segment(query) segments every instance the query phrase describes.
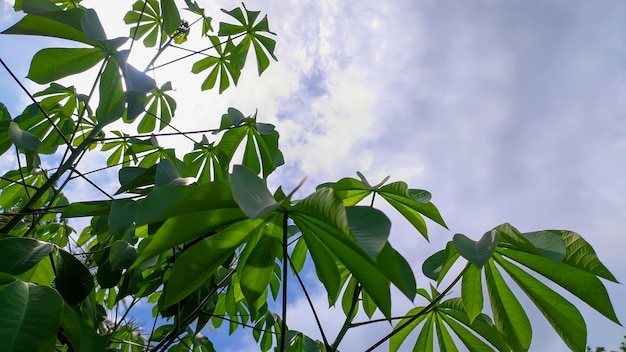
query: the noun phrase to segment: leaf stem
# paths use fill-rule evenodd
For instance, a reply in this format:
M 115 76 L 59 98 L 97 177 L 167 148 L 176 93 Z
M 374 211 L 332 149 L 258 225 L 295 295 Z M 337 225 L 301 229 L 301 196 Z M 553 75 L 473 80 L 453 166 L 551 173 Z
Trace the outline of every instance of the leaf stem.
M 330 352 L 336 352 L 339 344 L 344 337 L 348 330 L 351 326 L 351 322 L 353 318 L 354 312 L 357 306 L 359 300 L 358 299 L 362 289 L 361 285 L 358 283 L 354 291 L 350 308 L 346 315 L 346 318 L 341 328 L 341 329 L 331 347 Z
M 287 287 L 288 271 L 287 267 L 289 262 L 288 255 L 288 245 L 287 241 L 288 237 L 288 214 L 284 212 L 283 217 L 283 236 L 282 240 L 283 254 L 283 259 L 282 268 L 283 274 L 282 283 L 283 287 L 282 300 L 282 318 L 280 342 L 280 351 L 282 352 L 286 351 L 286 347 L 287 307 L 287 297 L 288 291 Z
M 323 340 L 326 350 L 329 350 L 331 347 L 325 334 L 323 330 L 321 322 L 318 316 L 312 301 L 301 278 L 299 274 L 296 270 L 295 266 L 289 257 L 289 262 L 292 269 L 297 279 L 300 284 L 313 314 Z

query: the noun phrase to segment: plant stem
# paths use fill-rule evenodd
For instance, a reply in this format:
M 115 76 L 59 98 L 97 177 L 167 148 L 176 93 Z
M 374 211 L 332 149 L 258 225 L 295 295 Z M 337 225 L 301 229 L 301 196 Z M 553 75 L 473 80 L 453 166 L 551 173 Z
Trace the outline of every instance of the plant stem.
M 280 347 L 280 351 L 282 352 L 286 351 L 286 343 L 287 309 L 287 296 L 288 292 L 287 285 L 288 268 L 287 267 L 289 262 L 287 248 L 288 250 L 288 230 L 287 232 L 288 224 L 288 216 L 286 212 L 283 216 L 283 237 L 282 241 L 283 253 L 283 259 L 282 268 L 283 274 L 282 283 L 283 287 L 282 300 L 282 322 L 281 326 Z
M 351 326 L 351 322 L 353 318 L 354 310 L 356 309 L 358 302 L 358 298 L 361 293 L 362 286 L 358 283 L 354 291 L 352 299 L 351 306 L 347 314 L 346 313 L 346 318 L 343 325 L 342 325 L 341 329 L 331 347 L 330 352 L 336 352 L 339 344 L 344 337 L 348 330 Z
M 426 313 L 436 305 L 452 288 L 462 277 L 467 270 L 471 264 L 468 262 L 466 266 L 448 286 L 448 287 L 443 291 L 435 298 L 425 307 L 421 311 L 417 313 L 404 323 L 398 327 L 394 328 L 391 333 L 390 333 L 381 339 L 364 352 L 370 352 L 395 335 L 405 328 L 421 316 Z
M 330 350 L 331 347 L 323 330 L 322 325 L 316 311 L 312 301 L 301 278 L 291 260 L 289 258 L 289 262 L 294 273 L 304 293 L 313 314 L 323 340 L 326 350 Z
M 215 285 L 215 288 L 205 296 L 198 306 L 188 315 L 188 317 L 181 322 L 180 326 L 185 327 L 193 322 L 196 318 L 197 313 L 201 311 L 202 308 L 215 293 L 219 287 L 220 287 L 235 273 L 235 269 L 231 269 L 231 271 Z M 154 347 L 150 351 L 154 352 L 159 350 L 161 348 L 165 349 L 168 345 L 174 341 L 181 332 L 179 329 L 174 329 L 169 333 Z

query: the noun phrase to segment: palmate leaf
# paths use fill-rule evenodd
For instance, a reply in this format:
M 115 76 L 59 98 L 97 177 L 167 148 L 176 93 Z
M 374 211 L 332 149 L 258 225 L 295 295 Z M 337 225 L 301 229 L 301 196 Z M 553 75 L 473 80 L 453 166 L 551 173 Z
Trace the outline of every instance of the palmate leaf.
M 225 175 L 219 161 L 216 148 L 213 143 L 209 143 L 207 138 L 203 135 L 202 143 L 194 143 L 194 150 L 183 157 L 186 168 L 183 174 L 185 176 L 196 178 L 197 182 L 202 184 L 203 183 L 219 180 L 225 180 L 227 177 L 227 172 Z
M 434 341 L 436 336 L 439 351 L 454 351 L 459 350 L 450 333 L 454 333 L 468 350 L 480 352 L 496 350 L 501 351 L 510 351 L 511 349 L 503 339 L 501 334 L 491 322 L 487 316 L 481 314 L 470 323 L 469 319 L 464 311 L 462 302 L 460 298 L 454 298 L 436 304 L 431 310 L 424 312 L 425 307 L 415 307 L 405 314 L 406 317 L 399 321 L 393 330 L 402 329 L 390 339 L 390 351 L 396 352 L 421 322 L 425 322 L 419 329 L 419 334 L 414 346 L 413 351 L 435 351 Z M 419 313 L 418 318 L 411 318 Z
M 579 311 L 574 305 L 523 270 L 507 261 L 497 254 L 495 260 L 513 279 L 535 304 L 555 330 L 572 351 L 585 351 L 587 331 L 585 323 L 582 316 Z
M 345 211 L 340 199 L 334 195 L 333 190 L 329 188 L 322 188 L 303 200 L 297 203 L 293 208 L 292 218 L 302 233 L 312 256 L 316 256 L 315 246 L 323 246 L 344 264 L 361 284 L 385 316 L 390 317 L 390 302 L 389 280 L 378 268 L 376 263 L 356 242 L 350 232 Z M 314 259 L 317 268 L 319 262 Z M 326 263 L 327 266 L 335 264 Z
M 278 147 L 279 133 L 274 130 L 274 126 L 270 124 L 258 123 L 255 116 L 233 122 L 235 127 L 228 128 L 222 137 L 216 148 L 216 152 L 223 171 L 227 171 L 236 152 L 245 139 L 246 144 L 242 163 L 253 171 L 266 177 L 284 162 L 282 153 Z M 228 120 L 235 120 L 237 114 L 243 116 L 238 110 L 230 108 L 228 116 L 234 115 Z M 240 122 L 235 126 L 235 122 Z
M 129 36 L 135 40 L 139 40 L 145 36 L 143 43 L 146 47 L 151 47 L 155 46 L 160 35 L 160 45 L 164 44 L 167 39 L 167 34 L 163 27 L 161 13 L 161 9 L 157 0 L 139 0 L 132 4 L 132 10 L 128 11 L 124 17 L 124 22 L 130 26 L 130 34 Z
M 142 133 L 149 133 L 154 131 L 156 127 L 156 120 L 159 119 L 159 131 L 166 127 L 174 116 L 176 108 L 176 103 L 174 99 L 165 92 L 173 90 L 170 82 L 167 82 L 159 88 L 152 90 L 148 95 L 145 103 L 146 111 L 141 120 L 137 126 L 137 132 Z
M 377 192 L 394 207 L 428 240 L 428 233 L 425 222 L 422 215 L 427 217 L 442 226 L 447 228 L 446 224 L 435 206 L 429 202 L 425 204 L 417 201 L 412 197 L 407 184 L 403 182 L 394 182 L 381 187 Z
M 603 315 L 614 322 L 619 324 L 619 321 L 615 313 L 606 289 L 600 280 L 594 275 L 585 271 L 565 263 L 557 264 L 549 259 L 542 256 L 511 249 L 503 248 L 498 248 L 497 252 L 510 259 L 523 265 L 528 268 L 545 277 L 564 288 Z
M 223 12 L 236 19 L 240 24 L 220 23 L 218 34 L 220 36 L 232 36 L 245 33 L 244 37 L 238 45 L 236 49 L 243 58 L 244 62 L 250 47 L 251 43 L 254 48 L 257 64 L 258 72 L 260 76 L 270 64 L 267 53 L 275 60 L 277 60 L 274 54 L 275 44 L 274 40 L 261 33 L 275 34 L 269 30 L 267 15 L 257 22 L 256 21 L 260 13 L 259 11 L 249 11 L 244 4 L 245 16 L 240 7 L 229 11 L 222 9 Z
M 232 40 L 228 39 L 223 47 L 219 37 L 215 36 L 208 36 L 218 56 L 208 56 L 194 63 L 191 70 L 195 74 L 211 69 L 210 73 L 202 84 L 201 89 L 204 90 L 213 89 L 219 78 L 219 92 L 220 94 L 230 86 L 231 82 L 236 86 L 245 62 L 245 57 L 243 57 L 237 52 Z

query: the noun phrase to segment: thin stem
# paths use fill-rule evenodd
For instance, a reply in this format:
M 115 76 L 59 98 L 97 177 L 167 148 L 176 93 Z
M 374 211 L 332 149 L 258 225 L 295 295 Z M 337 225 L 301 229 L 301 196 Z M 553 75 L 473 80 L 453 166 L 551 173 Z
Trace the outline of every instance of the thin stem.
M 151 60 L 146 67 L 143 72 L 145 73 L 148 72 L 158 58 L 171 43 L 173 41 L 174 37 L 170 37 L 168 41 L 162 46 L 160 46 L 156 54 Z
M 361 293 L 362 286 L 358 283 L 354 291 L 350 308 L 347 314 L 346 313 L 346 318 L 341 328 L 341 329 L 331 347 L 330 352 L 334 352 L 337 351 L 338 346 L 351 326 L 351 320 L 353 319 L 353 315 L 358 303 L 358 298 Z
M 304 293 L 308 303 L 310 307 L 317 325 L 322 337 L 326 350 L 330 349 L 330 345 L 323 330 L 321 322 L 318 316 L 312 301 L 301 278 L 299 274 L 296 270 L 295 266 L 288 256 L 290 265 Z
M 36 100 L 34 97 L 20 81 L 17 77 L 0 57 L 0 63 L 8 72 L 14 80 L 22 89 L 28 96 L 43 114 L 44 116 L 68 146 L 71 149 L 71 145 L 70 143 L 60 129 L 53 122 L 51 118 L 48 114 Z
M 224 315 L 218 315 L 202 310 L 201 309 L 201 313 L 232 323 L 255 330 L 262 332 L 273 334 L 277 334 L 276 332 L 269 330 L 267 330 L 251 325 L 232 319 L 228 318 Z
M 111 200 L 116 200 L 99 186 L 84 175 L 74 168 L 72 168 L 72 171 L 79 175 L 82 178 L 90 184 L 95 188 L 106 196 Z
M 133 299 L 133 300 L 126 310 L 125 311 L 121 318 L 118 320 L 116 322 L 114 326 L 113 331 L 116 331 L 117 329 L 125 319 L 127 315 L 135 304 L 139 302 L 139 299 Z
M 79 156 L 83 150 L 87 149 L 92 142 L 92 139 L 101 131 L 101 126 L 97 125 L 87 138 L 75 149 L 66 161 L 58 169 L 35 193 L 21 208 L 23 210 L 28 210 L 32 208 L 62 176 L 65 172 L 73 167 L 73 163 Z M 14 216 L 0 231 L 0 233 L 7 234 L 22 220 L 23 216 Z
M 115 140 L 124 140 L 132 138 L 149 138 L 153 136 L 158 136 L 156 137 L 165 136 L 173 136 L 193 134 L 207 133 L 211 133 L 220 132 L 220 129 L 204 129 L 206 130 L 183 131 L 160 133 L 142 134 L 126 136 L 114 137 L 94 138 L 94 142 L 101 142 Z M 192 138 L 191 140 L 195 142 Z
M 138 29 L 146 8 L 148 0 L 145 0 L 138 19 L 134 29 L 133 31 L 132 38 L 129 50 L 129 52 L 132 51 L 133 45 L 138 33 Z
M 27 184 L 22 170 L 21 160 L 19 150 L 17 146 L 15 146 L 16 158 L 17 158 L 18 168 L 20 175 L 21 180 L 23 185 Z M 28 189 L 28 187 L 24 186 L 26 193 L 28 198 L 30 198 L 30 193 Z
M 283 279 L 282 286 L 283 284 L 282 303 L 282 320 L 281 329 L 280 344 L 281 348 L 280 351 L 282 352 L 286 351 L 286 337 L 287 315 L 287 296 L 288 292 L 287 287 L 287 281 L 288 273 L 287 266 L 289 262 L 287 248 L 288 250 L 288 245 L 287 241 L 288 237 L 288 216 L 286 212 L 283 216 L 283 237 L 282 241 L 283 253 L 283 264 L 282 262 Z
M 229 273 L 216 284 L 216 288 L 206 296 L 194 310 L 181 322 L 180 326 L 187 326 L 196 319 L 196 314 L 201 311 L 201 309 L 215 293 L 219 287 L 220 287 L 235 273 L 235 269 L 231 269 Z M 177 336 L 181 333 L 178 329 L 174 329 L 169 333 L 153 348 L 150 351 L 154 352 L 159 350 L 160 348 L 164 348 L 175 340 Z
M 169 127 L 176 131 L 177 133 L 182 135 L 191 141 L 195 143 L 198 143 L 187 135 L 187 132 L 183 132 L 179 130 L 168 122 L 164 121 L 158 116 L 146 110 L 144 110 L 146 114 L 150 115 L 150 116 L 154 117 L 160 121 L 160 122 L 164 123 Z
M 403 324 L 393 329 L 392 332 L 387 335 L 381 339 L 364 352 L 370 352 L 372 351 L 386 341 L 405 328 L 421 316 L 426 313 L 438 303 L 452 288 L 462 277 L 465 272 L 467 271 L 471 264 L 468 262 L 466 266 L 448 286 L 444 291 L 443 291 L 425 307 L 421 311 L 417 313 Z
M 38 187 L 30 185 L 26 183 L 15 180 L 1 176 L 0 175 L 0 180 L 3 180 L 8 182 L 15 183 L 21 185 L 25 187 L 31 188 L 37 190 L 38 188 Z
M 192 56 L 214 48 L 219 45 L 221 45 L 225 43 L 229 40 L 233 40 L 248 34 L 244 32 L 226 40 L 222 42 L 218 43 L 218 45 L 214 45 L 198 51 L 194 51 L 194 52 L 184 56 L 178 58 L 157 66 L 152 67 L 151 71 L 152 70 L 156 70 L 157 69 L 176 62 Z

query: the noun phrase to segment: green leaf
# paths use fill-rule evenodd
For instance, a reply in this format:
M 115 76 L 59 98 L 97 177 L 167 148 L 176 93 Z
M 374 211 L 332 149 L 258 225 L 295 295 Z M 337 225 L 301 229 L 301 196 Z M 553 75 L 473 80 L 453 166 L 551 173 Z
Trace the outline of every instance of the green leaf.
M 41 145 L 41 140 L 37 137 L 31 133 L 26 131 L 21 130 L 19 126 L 16 122 L 10 122 L 8 128 L 9 137 L 14 145 L 21 149 L 30 150 L 37 150 Z
M 108 215 L 110 211 L 111 205 L 113 201 L 109 200 L 104 201 L 97 201 L 75 202 L 68 205 L 64 210 L 61 216 L 63 218 L 69 218 L 91 216 L 97 216 Z
M 410 323 L 404 328 L 390 338 L 389 347 L 389 352 L 397 352 L 403 343 L 409 335 L 427 316 L 422 314 L 421 316 L 414 320 Z M 394 330 L 403 325 L 410 319 L 409 317 L 417 314 L 422 311 L 425 307 L 415 307 L 408 311 L 405 315 L 408 318 L 404 318 L 399 321 L 394 328 Z
M 26 13 L 42 13 L 49 12 L 60 11 L 60 8 L 56 6 L 51 1 L 47 0 L 19 0 L 15 2 L 14 7 L 15 11 L 22 11 Z
M 561 230 L 557 231 L 550 231 L 559 233 L 565 242 L 566 246 L 566 254 L 563 260 L 564 263 L 580 269 L 613 282 L 617 282 L 616 278 L 612 275 L 606 267 L 601 263 L 591 245 L 587 242 L 578 234 L 574 232 Z
M 343 200 L 344 206 L 352 206 L 357 204 L 368 195 L 372 192 L 364 183 L 355 179 L 351 178 L 344 178 L 333 184 L 323 185 L 319 185 L 317 189 L 328 186 L 333 188 L 335 194 Z
M 122 84 L 122 78 L 119 70 L 119 66 L 115 60 L 109 59 L 101 77 L 99 87 L 99 104 L 96 113 L 97 118 L 99 123 L 103 126 L 115 121 L 121 117 L 125 110 L 125 96 Z
M 0 271 L 12 275 L 18 275 L 26 272 L 32 268 L 44 258 L 52 252 L 53 244 L 40 241 L 31 238 L 13 237 L 0 238 Z
M 442 268 L 445 261 L 446 255 L 445 250 L 440 250 L 427 258 L 422 265 L 422 271 L 425 276 L 433 280 L 437 281 L 441 273 Z
M 411 300 L 414 299 L 416 291 L 416 283 L 414 274 L 409 263 L 387 242 L 376 258 L 377 266 L 382 273 L 402 292 Z
M 189 214 L 195 212 L 219 209 L 227 209 L 239 210 L 238 206 L 233 197 L 230 184 L 225 181 L 216 181 L 209 183 L 205 183 L 200 185 L 194 184 L 187 186 L 179 186 L 158 188 L 149 193 L 145 199 L 140 202 L 136 218 L 137 226 L 141 225 L 158 222 L 177 216 Z
M 482 311 L 483 307 L 483 298 L 481 274 L 481 270 L 479 267 L 470 264 L 467 268 L 463 275 L 461 288 L 463 304 L 468 316 L 470 324 Z
M 282 215 L 278 214 L 269 219 L 267 226 L 262 233 L 260 239 L 244 262 L 239 264 L 237 269 L 240 276 L 241 289 L 249 304 L 256 302 L 266 291 L 273 273 L 274 265 L 277 255 L 282 248 L 282 233 L 283 229 L 282 222 Z
M 566 255 L 566 248 L 564 240 L 561 238 L 560 234 L 550 231 L 539 231 L 535 232 L 523 233 L 524 236 L 544 255 L 552 260 L 556 263 L 561 263 Z
M 244 242 L 250 234 L 257 230 L 266 223 L 264 218 L 251 220 L 244 220 L 234 224 L 219 232 L 197 243 L 184 252 L 175 263 L 165 289 L 165 298 L 162 303 L 162 307 L 164 308 L 178 302 L 187 296 L 205 282 L 226 259 L 232 255 L 236 248 Z
M 101 23 L 95 10 L 91 9 L 86 9 L 81 19 L 81 26 L 84 33 L 87 39 L 93 41 L 106 41 L 107 39 L 104 29 Z
M 424 221 L 421 215 L 424 215 L 438 224 L 446 228 L 447 227 L 437 208 L 431 202 L 424 204 L 415 200 L 412 196 L 405 182 L 394 182 L 381 187 L 378 191 L 382 197 L 386 200 L 404 216 L 427 240 L 428 238 L 427 229 Z
M 96 276 L 99 284 L 102 288 L 111 288 L 118 285 L 122 275 L 122 270 L 119 269 L 115 270 L 112 267 L 107 257 L 98 267 Z M 105 252 L 108 253 L 108 250 Z
M 495 327 L 488 316 L 481 314 L 474 319 L 471 324 L 464 310 L 461 297 L 457 297 L 441 302 L 438 307 L 439 312 L 444 313 L 460 322 L 471 330 L 484 338 L 488 342 L 494 346 L 499 351 L 510 351 L 511 349 L 503 339 L 502 335 Z M 482 349 L 478 351 L 483 351 Z
M 425 315 L 426 321 L 422 327 L 419 334 L 413 349 L 415 351 L 433 352 L 434 341 L 433 322 L 434 315 L 432 312 Z
M 361 248 L 373 258 L 376 258 L 387 242 L 391 227 L 391 222 L 387 216 L 379 210 L 371 207 L 355 206 L 346 208 L 346 214 L 350 231 Z
M 314 236 L 305 236 L 303 231 L 302 239 L 304 239 L 307 248 L 308 248 L 316 270 L 316 275 L 325 287 L 328 295 L 330 305 L 334 304 L 338 297 L 341 288 L 340 281 L 340 276 L 336 261 L 331 254 L 328 248 L 326 248 L 318 238 Z M 307 228 L 307 231 L 312 231 Z
M 139 251 L 137 260 L 130 268 L 135 268 L 144 261 L 165 251 L 185 242 L 193 240 L 201 236 L 210 234 L 225 226 L 230 225 L 245 218 L 245 215 L 238 209 L 227 209 L 218 209 L 195 212 L 190 214 L 173 217 L 168 219 L 160 226 L 155 234 L 148 239 L 148 243 L 143 249 Z
M 134 247 L 127 242 L 122 240 L 118 240 L 111 244 L 109 254 L 109 261 L 111 264 L 113 270 L 126 269 L 135 261 L 137 257 L 137 253 Z
M 492 309 L 496 326 L 512 349 L 516 351 L 528 351 L 531 342 L 532 334 L 532 329 L 529 321 L 524 309 L 521 305 L 496 268 L 492 261 L 488 261 L 485 270 L 486 281 Z
M 23 282 L 18 280 L 0 289 L 0 341 L 2 341 L 3 351 L 11 352 L 30 351 L 47 351 L 54 350 L 56 335 L 60 322 L 63 306 L 63 301 L 57 292 L 52 288 Z
M 62 329 L 59 329 L 59 334 L 62 334 L 69 342 L 72 348 L 76 351 L 99 352 L 105 352 L 106 350 L 102 338 L 97 334 L 95 330 L 91 328 L 83 318 L 67 304 L 65 304 L 63 310 L 61 321 Z
M 112 204 L 108 221 L 109 225 L 109 231 L 113 234 L 118 234 L 134 226 L 134 222 L 136 213 L 138 207 L 136 202 L 130 199 L 122 199 L 118 200 L 114 200 Z
M 175 33 L 181 24 L 181 18 L 177 7 L 174 0 L 160 0 L 161 5 L 162 15 L 163 25 L 162 23 L 163 28 L 167 34 L 171 35 Z
M 542 256 L 511 249 L 499 248 L 497 252 L 531 269 L 561 286 L 609 319 L 619 324 L 619 321 L 615 313 L 606 289 L 600 280 L 592 274 L 588 272 L 564 263 L 558 265 L 551 260 Z
M 495 259 L 507 272 L 529 297 L 563 340 L 572 351 L 585 351 L 586 345 L 587 329 L 583 318 L 579 311 L 574 305 L 520 268 L 501 258 L 501 256 L 496 254 Z
M 192 178 L 181 178 L 175 166 L 170 160 L 165 158 L 166 159 L 161 159 L 157 166 L 155 178 L 155 187 L 160 187 L 176 185 L 188 185 L 194 182 Z
M 145 73 L 139 70 L 127 62 L 124 71 L 124 77 L 128 91 L 133 92 L 146 93 L 152 90 L 157 88 L 154 79 L 149 76 Z M 167 82 L 164 87 L 169 83 L 171 89 L 171 83 Z
M 480 268 L 491 258 L 498 244 L 498 232 L 493 230 L 484 234 L 478 242 L 474 241 L 462 234 L 454 234 L 453 241 L 458 253 L 470 262 Z
M 291 262 L 294 267 L 296 272 L 300 272 L 303 268 L 305 263 L 308 250 L 305 240 L 301 236 L 296 242 L 296 244 L 290 256 Z
M 466 328 L 461 325 L 454 320 L 450 318 L 448 314 L 444 313 L 440 315 L 442 318 L 451 328 L 461 341 L 468 349 L 471 352 L 487 351 L 491 351 L 493 349 L 491 347 L 477 337 Z
M 277 208 L 281 203 L 277 202 L 271 194 L 262 180 L 256 174 L 246 167 L 242 165 L 234 165 L 230 179 L 232 186 L 233 197 L 244 213 L 249 217 L 253 219 L 263 216 Z
M 58 11 L 30 13 L 25 16 L 18 22 L 1 33 L 8 34 L 12 34 L 29 35 L 53 37 L 70 40 L 92 45 L 98 44 L 88 40 L 82 28 L 82 20 L 85 10 L 81 8 L 78 8 L 65 11 Z
M 55 287 L 68 305 L 73 306 L 83 301 L 90 293 L 94 287 L 94 283 L 92 275 L 85 265 L 69 253 L 59 248 L 57 254 Z
M 331 188 L 322 188 L 294 206 L 292 218 L 301 230 L 313 257 L 315 254 L 311 246 L 317 239 L 327 248 L 347 267 L 368 293 L 386 317 L 390 317 L 390 301 L 389 280 L 381 273 L 373 259 L 362 249 L 356 243 L 350 234 L 347 222 L 345 209 L 339 198 L 335 196 Z
M 106 54 L 99 48 L 47 48 L 39 51 L 33 57 L 27 77 L 37 83 L 42 84 L 48 83 L 68 76 L 86 71 L 100 62 L 105 58 Z
M 441 351 L 449 351 L 458 352 L 456 345 L 442 321 L 441 314 L 437 313 L 436 316 L 435 325 L 437 333 L 438 340 L 438 344 Z

